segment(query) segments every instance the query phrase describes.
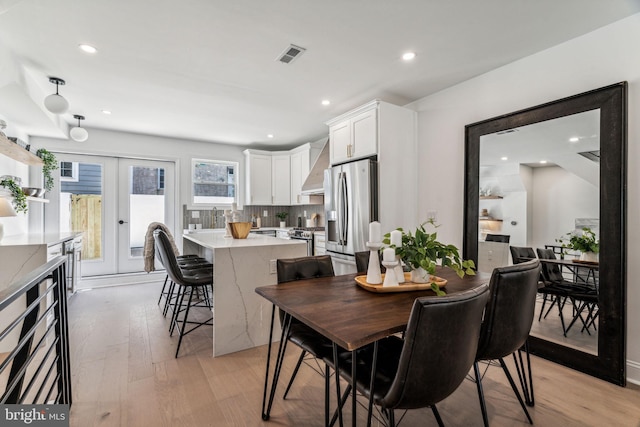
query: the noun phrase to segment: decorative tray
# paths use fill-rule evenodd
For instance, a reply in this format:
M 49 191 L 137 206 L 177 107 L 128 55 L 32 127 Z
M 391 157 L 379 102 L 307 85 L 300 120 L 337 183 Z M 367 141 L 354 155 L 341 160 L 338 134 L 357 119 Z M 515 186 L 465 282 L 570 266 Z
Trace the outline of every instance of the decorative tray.
M 404 272 L 405 282 L 396 286 L 389 286 L 385 287 L 381 284 L 370 284 L 366 282 L 366 275 L 357 276 L 355 280 L 358 285 L 367 291 L 380 293 L 397 292 L 406 292 L 431 289 L 431 282 L 427 283 L 415 283 L 410 281 L 411 277 L 411 272 Z M 431 280 L 437 284 L 439 288 L 446 286 L 448 280 L 435 276 L 431 276 Z M 382 278 L 384 282 L 385 274 L 382 274 Z

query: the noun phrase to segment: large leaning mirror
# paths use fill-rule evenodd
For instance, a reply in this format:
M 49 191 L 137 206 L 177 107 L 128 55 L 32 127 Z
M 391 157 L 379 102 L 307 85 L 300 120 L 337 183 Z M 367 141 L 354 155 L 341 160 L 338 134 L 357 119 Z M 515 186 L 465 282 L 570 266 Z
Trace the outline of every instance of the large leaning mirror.
M 625 196 L 626 184 L 626 82 L 610 86 L 466 126 L 465 157 L 465 184 L 464 257 L 476 261 L 479 270 L 491 272 L 494 267 L 514 263 L 511 247 L 525 253 L 529 247 L 535 256 L 556 258 L 544 261 L 543 268 L 561 273 L 576 298 L 553 295 L 552 288 L 541 288 L 529 342 L 531 353 L 620 385 L 625 385 L 625 316 L 626 282 Z M 569 233 L 581 233 L 586 226 L 599 242 L 598 260 L 584 259 L 585 254 L 562 247 L 561 239 Z

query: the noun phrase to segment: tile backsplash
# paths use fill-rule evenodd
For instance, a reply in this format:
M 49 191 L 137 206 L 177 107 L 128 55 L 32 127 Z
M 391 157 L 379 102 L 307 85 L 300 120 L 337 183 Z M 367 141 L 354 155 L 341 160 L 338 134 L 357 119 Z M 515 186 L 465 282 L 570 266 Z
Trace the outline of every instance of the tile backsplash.
M 306 211 L 306 218 L 311 219 L 314 214 L 318 215 L 316 226 L 324 226 L 324 205 L 302 205 L 300 206 L 244 206 L 240 213 L 240 217 L 242 221 L 251 221 L 253 215 L 261 217 L 261 223 L 262 227 L 278 227 L 280 220 L 274 215 L 278 212 L 288 212 L 286 223 L 288 227 L 293 227 L 297 226 L 299 216 L 302 226 L 307 226 L 304 215 Z M 206 209 L 187 209 L 187 205 L 183 205 L 183 227 L 187 229 L 189 224 L 201 224 L 202 228 L 224 228 L 224 211 L 210 208 Z M 195 211 L 198 218 L 192 218 Z

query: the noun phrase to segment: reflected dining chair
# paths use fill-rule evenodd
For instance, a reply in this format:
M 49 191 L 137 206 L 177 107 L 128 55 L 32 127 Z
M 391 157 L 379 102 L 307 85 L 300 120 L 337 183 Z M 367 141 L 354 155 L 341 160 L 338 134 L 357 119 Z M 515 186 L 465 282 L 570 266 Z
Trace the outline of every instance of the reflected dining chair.
M 301 352 L 291 377 L 284 392 L 283 399 L 286 398 L 301 365 L 305 360 L 305 356 L 309 355 L 316 359 L 322 360 L 325 356 L 332 354 L 333 348 L 331 341 L 282 310 L 279 310 L 280 323 L 283 330 L 283 335 L 278 352 L 271 391 L 267 408 L 263 408 L 263 419 L 268 419 L 288 341 L 301 348 Z M 278 284 L 286 283 L 300 280 L 335 276 L 330 255 L 320 255 L 286 259 L 278 259 L 276 263 Z M 325 413 L 328 417 L 328 387 L 325 393 Z M 321 374 L 327 375 L 329 371 L 325 366 L 324 372 L 317 370 Z
M 367 425 L 370 425 L 373 414 L 373 405 L 379 407 L 390 427 L 396 426 L 394 411 L 430 407 L 439 425 L 444 425 L 436 405 L 455 391 L 462 382 L 474 363 L 483 313 L 489 294 L 488 285 L 484 284 L 477 288 L 449 296 L 417 298 L 413 304 L 404 340 L 394 335 L 383 339 L 356 352 L 357 363 L 355 387 L 369 400 Z M 338 371 L 352 385 L 351 369 L 340 369 L 340 366 L 351 366 L 352 352 L 342 351 L 338 357 Z M 336 369 L 332 358 L 326 358 L 324 362 Z M 457 319 L 450 322 L 443 322 L 442 319 Z
M 176 359 L 184 336 L 205 325 L 213 326 L 213 315 L 204 321 L 197 321 L 188 317 L 192 307 L 204 307 L 210 312 L 212 306 L 207 288 L 210 287 L 213 294 L 213 269 L 194 270 L 190 271 L 181 269 L 170 242 L 169 238 L 163 230 L 154 230 L 154 236 L 157 255 L 165 268 L 170 279 L 174 285 L 179 287 L 176 297 L 170 328 L 170 335 L 172 335 L 175 328 L 178 327 L 179 338 L 175 355 Z M 185 295 L 189 291 L 189 297 L 185 304 Z M 202 291 L 196 294 L 196 300 L 194 296 L 194 290 Z M 185 329 L 188 324 L 194 326 L 190 329 Z M 184 313 L 181 320 L 180 313 Z
M 490 297 L 486 307 L 482 324 L 477 352 L 473 366 L 484 425 L 488 426 L 489 424 L 480 371 L 478 362 L 497 360 L 504 372 L 529 422 L 533 423 L 515 383 L 504 361 L 504 357 L 511 355 L 521 348 L 526 342 L 529 335 L 534 315 L 536 297 L 540 272 L 540 262 L 536 259 L 518 264 L 494 269 L 489 283 Z

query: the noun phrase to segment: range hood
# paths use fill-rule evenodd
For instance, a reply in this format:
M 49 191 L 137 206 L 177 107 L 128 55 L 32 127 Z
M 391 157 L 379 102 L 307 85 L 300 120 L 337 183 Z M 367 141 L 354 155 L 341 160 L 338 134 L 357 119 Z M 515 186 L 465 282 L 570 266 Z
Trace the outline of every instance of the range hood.
M 306 195 L 323 194 L 324 192 L 323 184 L 324 178 L 324 170 L 330 167 L 330 162 L 329 141 L 327 140 L 321 152 L 310 170 L 309 174 L 302 187 L 301 194 Z

